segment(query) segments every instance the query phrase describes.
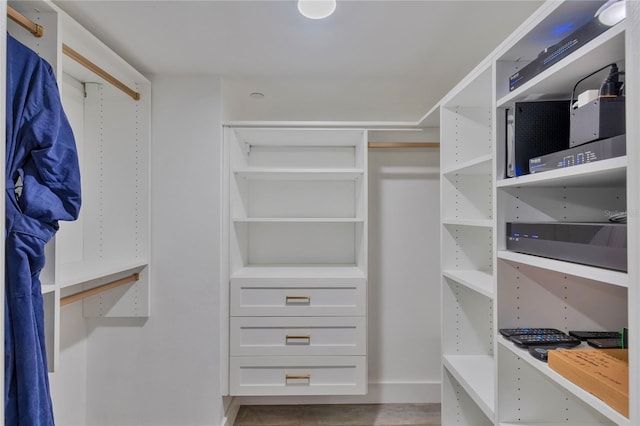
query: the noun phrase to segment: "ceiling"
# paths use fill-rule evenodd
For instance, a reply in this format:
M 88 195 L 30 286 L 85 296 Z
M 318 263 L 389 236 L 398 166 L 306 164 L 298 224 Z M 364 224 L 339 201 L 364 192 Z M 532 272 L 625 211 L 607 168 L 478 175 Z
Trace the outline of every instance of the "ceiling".
M 310 20 L 299 15 L 294 0 L 229 1 L 149 0 L 54 0 L 54 2 L 145 75 L 220 76 L 223 82 L 223 95 L 228 120 L 297 120 L 416 122 L 541 4 L 541 0 L 450 0 L 446 1 L 426 0 L 339 0 L 334 14 L 325 20 Z M 255 99 L 248 95 L 254 92 L 264 93 L 264 99 Z

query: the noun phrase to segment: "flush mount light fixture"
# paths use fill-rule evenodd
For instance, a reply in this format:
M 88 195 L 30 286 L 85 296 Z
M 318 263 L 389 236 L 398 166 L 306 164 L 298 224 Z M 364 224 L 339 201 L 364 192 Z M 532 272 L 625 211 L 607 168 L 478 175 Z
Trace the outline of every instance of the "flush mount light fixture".
M 321 19 L 325 18 L 329 16 L 335 11 L 336 7 L 336 0 L 298 0 L 298 9 L 301 14 L 306 17 L 310 19 Z
M 263 99 L 265 95 L 263 93 L 259 92 L 253 92 L 249 94 L 250 98 L 257 100 Z
M 603 25 L 612 26 L 625 19 L 626 15 L 626 5 L 625 0 L 608 0 L 603 6 L 599 8 L 595 15 Z

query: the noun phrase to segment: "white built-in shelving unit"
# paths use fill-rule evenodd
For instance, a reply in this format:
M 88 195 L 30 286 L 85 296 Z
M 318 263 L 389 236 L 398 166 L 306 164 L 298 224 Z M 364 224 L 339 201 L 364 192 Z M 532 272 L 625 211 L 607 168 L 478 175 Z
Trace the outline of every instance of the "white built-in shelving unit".
M 444 402 L 463 393 L 475 409 L 464 413 L 470 424 L 489 424 L 494 415 L 494 378 L 495 366 L 493 328 L 494 283 L 493 248 L 495 221 L 493 174 L 493 112 L 491 106 L 492 69 L 490 65 L 482 64 L 473 80 L 464 81 L 465 90 L 455 91 L 440 102 L 441 178 L 441 251 L 442 273 L 442 340 L 443 362 L 442 390 Z M 442 414 L 443 424 L 449 424 L 459 418 L 453 407 L 445 403 Z
M 150 82 L 94 36 L 51 2 L 43 0 L 30 2 L 8 2 L 21 15 L 43 28 L 43 36 L 37 37 L 13 21 L 8 21 L 8 31 L 17 39 L 50 63 L 56 75 L 64 109 L 74 132 L 80 165 L 82 192 L 82 206 L 79 220 L 72 222 L 61 222 L 59 231 L 46 248 L 47 262 L 40 276 L 45 304 L 45 315 L 48 357 L 50 370 L 57 369 L 60 340 L 60 316 L 64 308 L 65 298 L 102 285 L 131 278 L 131 282 L 82 300 L 84 317 L 145 317 L 149 315 L 150 211 Z M 94 69 L 81 64 L 68 53 L 68 48 L 83 57 Z M 131 92 L 137 93 L 138 99 L 112 84 L 110 78 L 116 79 Z M 107 78 L 95 74 L 96 67 L 107 73 Z
M 511 92 L 507 78 L 553 43 L 552 29 L 569 22 L 589 19 L 604 2 L 582 1 L 548 1 L 440 102 L 442 185 L 441 243 L 442 247 L 443 359 L 442 424 L 492 425 L 557 424 L 636 425 L 640 420 L 637 342 L 630 340 L 630 402 L 628 418 L 500 336 L 497 329 L 516 327 L 551 327 L 563 330 L 617 330 L 628 326 L 633 340 L 638 328 L 638 225 L 639 159 L 637 146 L 638 128 L 638 91 L 627 92 L 627 156 L 514 178 L 505 178 L 505 110 L 520 101 L 535 99 L 568 99 L 576 81 L 613 61 L 626 71 L 625 85 L 631 89 L 637 84 L 640 14 L 638 2 L 627 2 L 628 18 Z M 506 223 L 510 221 L 608 221 L 607 213 L 628 210 L 628 273 L 506 251 Z M 588 88 L 598 88 L 602 80 L 586 81 Z
M 228 210 L 229 296 L 229 395 L 322 395 L 365 394 L 367 385 L 366 346 L 367 219 L 367 131 L 359 129 L 249 127 L 225 127 L 225 150 L 228 190 Z

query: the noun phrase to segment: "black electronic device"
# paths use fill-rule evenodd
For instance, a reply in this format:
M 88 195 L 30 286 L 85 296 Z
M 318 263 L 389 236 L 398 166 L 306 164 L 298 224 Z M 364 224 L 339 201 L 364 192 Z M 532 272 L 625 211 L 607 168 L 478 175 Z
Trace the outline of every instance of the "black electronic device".
M 586 79 L 610 67 L 609 73 L 599 90 L 590 90 L 578 96 L 578 101 L 571 105 L 570 130 L 570 148 L 586 143 L 601 139 L 617 136 L 625 133 L 625 97 L 623 93 L 624 83 L 620 81 L 620 76 L 624 75 L 625 71 L 620 71 L 616 63 L 612 63 L 591 73 L 577 82 L 572 90 L 571 101 L 573 101 L 577 86 Z
M 587 344 L 593 347 L 600 349 L 613 349 L 617 348 L 619 349 L 624 348 L 621 337 L 616 339 L 614 338 L 612 339 L 588 339 Z
M 613 137 L 625 133 L 625 96 L 617 96 L 615 97 L 600 97 L 578 108 L 572 109 L 571 113 L 570 134 L 570 147 L 573 147 L 596 140 Z
M 506 109 L 506 177 L 514 177 L 529 174 L 529 159 L 541 156 L 569 148 L 570 116 L 569 100 L 558 100 L 556 101 L 517 102 L 514 107 Z
M 519 87 L 537 75 L 562 59 L 568 56 L 596 37 L 612 27 L 611 26 L 600 23 L 599 19 L 594 17 L 576 30 L 553 45 L 540 52 L 536 58 L 509 77 L 509 90 L 512 91 Z
M 541 361 L 546 362 L 548 361 L 548 350 L 565 350 L 569 348 L 556 345 L 549 345 L 547 346 L 529 346 L 528 349 L 529 353 L 535 358 Z
M 503 328 L 498 330 L 503 336 L 508 337 L 516 335 L 537 334 L 560 334 L 564 333 L 560 330 L 552 328 Z
M 510 337 L 510 340 L 519 346 L 527 347 L 532 346 L 544 346 L 551 345 L 567 347 L 572 347 L 580 344 L 581 340 L 575 337 L 563 333 L 561 334 L 549 334 L 527 335 L 515 335 Z
M 536 173 L 579 165 L 626 155 L 626 135 L 623 134 L 612 138 L 602 139 L 584 144 L 571 148 L 532 158 L 529 161 L 529 170 L 531 174 Z
M 506 248 L 511 251 L 571 262 L 627 272 L 627 228 L 625 223 L 544 222 L 506 222 Z
M 591 339 L 616 339 L 621 340 L 622 336 L 620 332 L 612 331 L 569 331 L 569 335 L 576 337 L 584 341 Z

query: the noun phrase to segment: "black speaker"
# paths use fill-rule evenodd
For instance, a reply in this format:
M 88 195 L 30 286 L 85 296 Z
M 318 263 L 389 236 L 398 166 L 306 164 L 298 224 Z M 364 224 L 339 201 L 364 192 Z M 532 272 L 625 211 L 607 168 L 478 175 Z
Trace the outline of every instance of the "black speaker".
M 514 177 L 529 174 L 529 159 L 569 148 L 570 132 L 570 117 L 569 100 L 551 101 L 516 102 L 514 107 L 506 110 L 506 177 Z

